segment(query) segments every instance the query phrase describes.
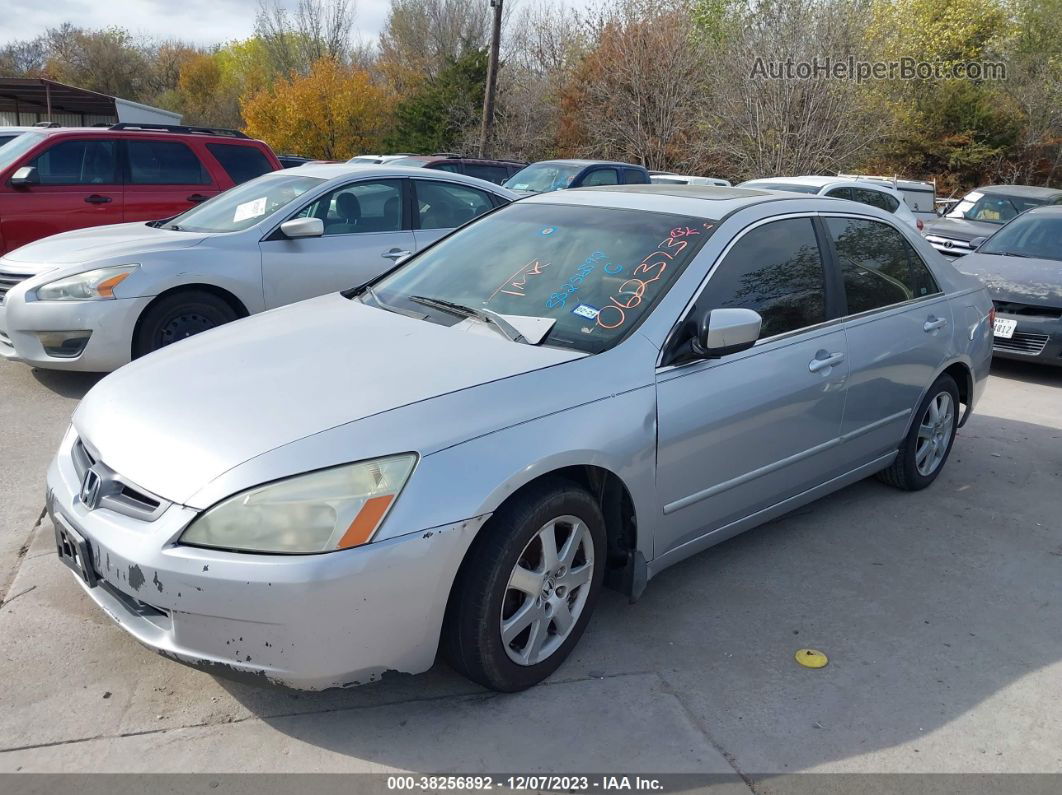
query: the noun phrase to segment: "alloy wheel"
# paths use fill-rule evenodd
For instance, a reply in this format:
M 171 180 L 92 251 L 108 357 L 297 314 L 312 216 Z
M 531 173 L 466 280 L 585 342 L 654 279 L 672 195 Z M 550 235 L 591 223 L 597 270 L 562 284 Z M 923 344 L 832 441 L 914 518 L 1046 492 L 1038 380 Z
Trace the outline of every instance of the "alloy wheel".
M 951 396 L 946 392 L 940 392 L 930 402 L 920 422 L 915 453 L 915 462 L 918 472 L 923 476 L 931 476 L 940 466 L 948 450 L 953 432 L 954 407 Z

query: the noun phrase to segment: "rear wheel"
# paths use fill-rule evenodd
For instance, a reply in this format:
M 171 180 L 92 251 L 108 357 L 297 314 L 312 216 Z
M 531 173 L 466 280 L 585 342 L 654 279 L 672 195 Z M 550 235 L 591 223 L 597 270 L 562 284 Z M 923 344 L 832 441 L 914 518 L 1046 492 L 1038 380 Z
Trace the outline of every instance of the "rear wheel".
M 138 358 L 175 342 L 235 320 L 239 316 L 228 303 L 216 295 L 202 290 L 190 290 L 172 294 L 163 298 L 150 306 L 139 323 L 133 347 L 133 358 Z
M 879 474 L 879 478 L 890 485 L 905 490 L 920 490 L 931 484 L 940 473 L 948 457 L 955 438 L 960 406 L 958 389 L 953 377 L 943 374 L 934 383 L 918 408 L 915 420 L 894 462 Z
M 482 529 L 461 570 L 451 596 L 443 639 L 443 653 L 452 665 L 469 678 L 491 689 L 508 692 L 526 689 L 555 672 L 573 648 L 587 625 L 604 577 L 605 551 L 604 521 L 595 499 L 570 481 L 558 479 L 534 486 L 498 511 Z

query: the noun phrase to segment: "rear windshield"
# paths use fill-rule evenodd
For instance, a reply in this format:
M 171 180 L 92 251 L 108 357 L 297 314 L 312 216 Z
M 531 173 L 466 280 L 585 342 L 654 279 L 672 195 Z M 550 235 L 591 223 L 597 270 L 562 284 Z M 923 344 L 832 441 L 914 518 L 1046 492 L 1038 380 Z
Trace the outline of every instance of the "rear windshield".
M 567 188 L 584 167 L 580 165 L 544 162 L 531 165 L 519 171 L 504 184 L 507 188 L 520 191 L 547 192 Z
M 385 304 L 454 326 L 461 318 L 410 299 L 416 296 L 443 300 L 508 316 L 543 318 L 555 322 L 542 344 L 572 348 L 591 353 L 607 350 L 628 335 L 653 309 L 714 230 L 715 222 L 702 218 L 624 209 L 517 202 L 468 225 L 421 253 L 373 286 L 377 296 Z
M 1003 193 L 983 193 L 979 191 L 973 191 L 965 196 L 954 208 L 947 213 L 946 217 L 997 224 L 1006 223 L 1026 210 L 1046 204 L 1047 198 L 1008 195 Z

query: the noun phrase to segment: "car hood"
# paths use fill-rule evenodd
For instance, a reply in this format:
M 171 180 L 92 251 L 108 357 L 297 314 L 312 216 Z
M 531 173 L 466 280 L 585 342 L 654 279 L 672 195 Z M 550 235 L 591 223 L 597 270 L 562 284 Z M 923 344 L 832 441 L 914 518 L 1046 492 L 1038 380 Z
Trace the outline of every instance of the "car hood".
M 960 271 L 979 278 L 987 287 L 993 299 L 1003 301 L 1055 307 L 1062 307 L 1062 262 L 1055 260 L 1028 258 L 979 253 L 971 253 L 954 264 Z
M 58 234 L 27 244 L 7 254 L 4 258 L 5 263 L 13 263 L 23 272 L 39 273 L 59 267 L 105 260 L 127 259 L 135 263 L 135 258 L 144 254 L 165 249 L 186 248 L 197 245 L 211 235 L 159 229 L 141 222 L 87 228 Z
M 923 235 L 936 235 L 964 241 L 969 241 L 979 237 L 986 237 L 990 236 L 1000 229 L 1002 225 L 985 222 L 962 219 L 943 218 L 924 224 Z
M 88 393 L 74 415 L 74 426 L 109 467 L 140 487 L 171 501 L 183 503 L 216 477 L 241 463 L 299 439 L 408 405 L 582 357 L 581 353 L 526 345 L 398 315 L 332 294 L 267 312 L 194 337 L 133 362 L 105 378 Z

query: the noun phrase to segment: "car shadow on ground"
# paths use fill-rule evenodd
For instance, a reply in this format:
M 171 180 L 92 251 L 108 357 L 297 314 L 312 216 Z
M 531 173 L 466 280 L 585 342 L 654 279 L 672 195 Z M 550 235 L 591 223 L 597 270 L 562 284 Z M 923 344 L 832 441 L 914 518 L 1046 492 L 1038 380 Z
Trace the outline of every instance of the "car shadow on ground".
M 1002 377 L 1032 384 L 1048 385 L 1062 387 L 1062 366 L 1047 365 L 1013 359 L 994 358 L 992 364 L 992 374 Z
M 37 382 L 47 389 L 65 398 L 81 399 L 90 389 L 104 377 L 107 373 L 88 373 L 47 370 L 32 368 L 32 375 Z
M 225 682 L 224 687 L 256 716 L 295 740 L 377 764 L 414 771 L 495 771 L 513 769 L 515 757 L 536 770 L 552 770 L 547 751 L 538 752 L 537 729 L 566 732 L 576 761 L 580 746 L 595 747 L 609 738 L 637 741 L 649 705 L 660 708 L 650 741 L 663 752 L 692 726 L 746 773 L 792 772 L 890 749 L 901 769 L 949 769 L 1004 769 L 1008 754 L 1055 768 L 1060 760 L 1043 696 L 1054 688 L 1044 669 L 1062 660 L 1061 528 L 1057 519 L 1057 493 L 1062 471 L 1062 429 L 977 413 L 961 432 L 947 468 L 932 488 L 908 495 L 869 479 L 682 562 L 654 579 L 637 605 L 606 591 L 583 639 L 567 663 L 544 685 L 521 694 L 494 695 L 464 680 L 441 663 L 426 675 L 397 677 L 355 690 L 300 693 Z M 831 659 L 827 668 L 808 671 L 793 661 L 799 647 L 821 648 Z M 1053 375 L 1006 362 L 1003 376 L 1052 383 Z M 617 746 L 615 767 L 623 769 L 628 756 Z M 470 747 L 469 737 L 491 737 Z

